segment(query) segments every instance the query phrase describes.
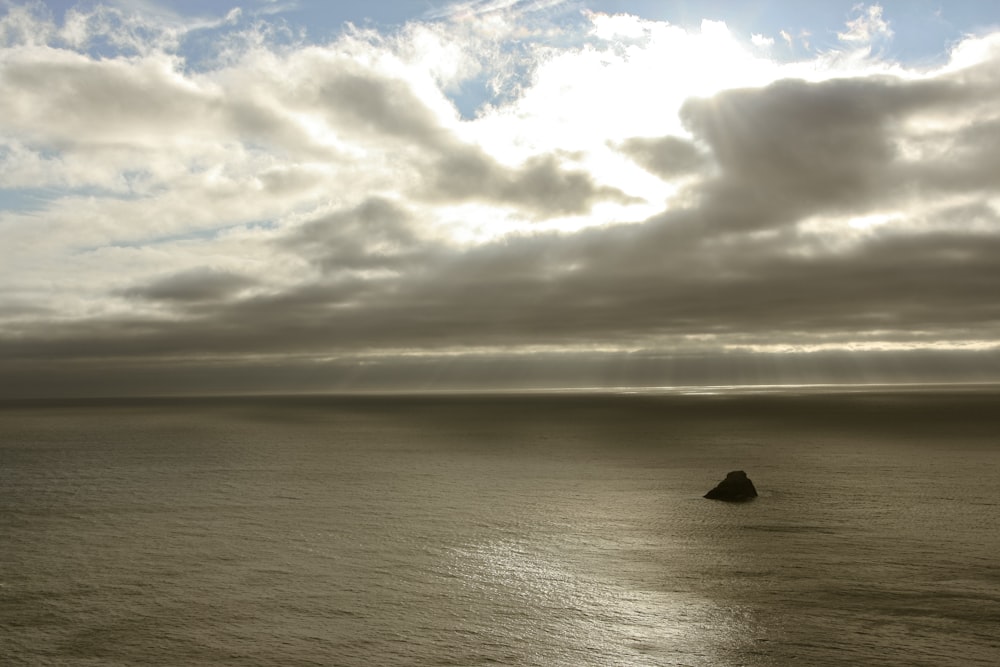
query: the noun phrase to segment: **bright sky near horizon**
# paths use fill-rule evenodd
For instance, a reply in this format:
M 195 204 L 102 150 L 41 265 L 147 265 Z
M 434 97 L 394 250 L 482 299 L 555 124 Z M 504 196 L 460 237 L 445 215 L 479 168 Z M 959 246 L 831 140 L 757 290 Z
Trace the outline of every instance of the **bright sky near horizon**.
M 658 385 L 750 382 L 1000 380 L 1000 4 L 984 2 L 744 2 L 664 0 L 401 0 L 377 3 L 172 1 L 0 2 L 0 378 L 0 396 L 408 388 Z

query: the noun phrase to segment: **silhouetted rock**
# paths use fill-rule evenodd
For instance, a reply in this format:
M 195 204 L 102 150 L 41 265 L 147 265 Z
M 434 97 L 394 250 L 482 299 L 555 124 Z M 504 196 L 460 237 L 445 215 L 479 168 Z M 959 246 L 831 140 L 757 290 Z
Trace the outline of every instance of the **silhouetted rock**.
M 703 498 L 733 502 L 745 502 L 758 496 L 757 492 L 752 482 L 742 470 L 729 472 L 724 480 L 709 492 L 705 494 Z

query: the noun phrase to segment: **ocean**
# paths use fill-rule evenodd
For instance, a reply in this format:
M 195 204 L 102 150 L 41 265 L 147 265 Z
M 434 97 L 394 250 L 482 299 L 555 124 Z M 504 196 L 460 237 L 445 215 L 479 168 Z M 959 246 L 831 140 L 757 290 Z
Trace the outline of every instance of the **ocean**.
M 0 663 L 7 665 L 568 665 L 1000 665 L 1000 390 L 996 387 L 883 388 L 638 391 L 8 401 L 0 404 Z M 702 498 L 728 471 L 745 469 L 761 495 L 747 504 L 730 504 Z

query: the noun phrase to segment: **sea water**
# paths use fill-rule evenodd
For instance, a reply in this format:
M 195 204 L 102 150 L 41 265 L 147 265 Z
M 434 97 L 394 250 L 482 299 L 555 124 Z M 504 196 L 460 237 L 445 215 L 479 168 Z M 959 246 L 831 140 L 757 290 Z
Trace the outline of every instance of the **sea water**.
M 0 405 L 0 663 L 19 665 L 1000 665 L 1000 396 L 994 387 L 925 390 L 639 392 L 231 398 L 10 402 Z M 745 505 L 705 500 L 701 496 L 733 469 L 746 469 L 761 495 Z

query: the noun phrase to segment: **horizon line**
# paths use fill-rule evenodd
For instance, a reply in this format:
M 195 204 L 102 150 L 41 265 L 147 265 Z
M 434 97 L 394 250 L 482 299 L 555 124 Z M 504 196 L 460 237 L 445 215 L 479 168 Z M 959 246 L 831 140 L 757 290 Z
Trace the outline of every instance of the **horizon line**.
M 205 393 L 170 393 L 86 395 L 81 394 L 71 395 L 0 397 L 0 404 L 61 401 L 73 402 L 190 399 L 306 398 L 387 397 L 421 396 L 500 395 L 553 395 L 557 394 L 596 395 L 629 395 L 706 396 L 763 394 L 797 390 L 806 393 L 834 393 L 901 390 L 912 391 L 942 389 L 985 388 L 994 387 L 1000 390 L 1000 381 L 963 381 L 959 382 L 907 382 L 748 384 L 702 385 L 664 385 L 506 388 L 501 387 L 374 389 L 275 392 L 263 391 Z

